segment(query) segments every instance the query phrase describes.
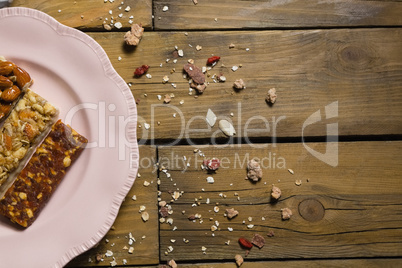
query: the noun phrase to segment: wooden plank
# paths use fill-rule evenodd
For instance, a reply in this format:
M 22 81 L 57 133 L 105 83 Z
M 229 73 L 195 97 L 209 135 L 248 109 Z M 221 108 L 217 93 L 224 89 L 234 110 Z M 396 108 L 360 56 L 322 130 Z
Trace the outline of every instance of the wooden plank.
M 333 268 L 340 267 L 380 267 L 399 268 L 401 263 L 401 259 L 361 259 L 353 260 L 355 259 L 347 260 L 311 260 L 289 261 L 271 261 L 259 262 L 253 261 L 249 262 L 248 262 L 247 258 L 241 267 L 244 268 L 271 268 L 282 267 L 286 266 L 287 268 L 310 267 L 308 268 L 325 267 L 329 267 Z M 180 267 L 187 268 L 231 268 L 235 267 L 233 262 L 231 263 L 218 263 L 198 264 L 194 263 L 188 264 L 180 264 L 179 268 Z
M 221 32 L 191 32 L 187 34 L 180 32 L 147 32 L 137 48 L 129 50 L 122 45 L 116 46 L 118 42 L 122 42 L 122 33 L 90 33 L 107 52 L 115 68 L 131 87 L 133 94 L 139 101 L 138 109 L 140 126 L 137 134 L 141 140 L 163 139 L 172 140 L 186 139 L 188 143 L 197 142 L 193 139 L 206 139 L 210 142 L 225 137 L 216 124 L 210 129 L 204 119 L 209 108 L 221 119 L 226 118 L 232 122 L 237 132 L 235 142 L 240 137 L 277 137 L 326 136 L 328 123 L 338 123 L 338 135 L 402 135 L 402 51 L 399 45 L 402 41 L 402 28 L 385 29 L 346 29 L 328 30 Z M 182 68 L 188 59 L 194 59 L 198 67 L 205 66 L 207 58 L 214 54 L 221 57 L 219 63 L 208 72 L 211 76 L 206 78 L 209 84 L 203 95 L 189 95 L 189 83 L 183 76 Z M 133 78 L 134 69 L 143 64 L 151 66 L 148 72 L 153 78 Z M 265 98 L 268 88 L 277 88 L 278 99 L 273 106 L 266 105 Z M 334 112 L 331 120 L 325 113 L 325 106 L 335 102 L 338 106 L 338 117 Z M 319 110 L 322 120 L 302 128 L 307 119 Z M 234 80 L 244 78 L 246 89 L 235 92 L 232 87 Z M 163 98 L 158 100 L 157 95 L 175 94 L 170 104 L 163 104 Z M 184 51 L 184 57 L 176 57 L 177 63 L 173 63 L 175 46 Z M 213 74 L 226 76 L 225 83 L 213 83 Z M 146 121 L 152 127 L 146 131 L 143 127 Z M 163 85 L 162 78 L 167 75 L 170 80 Z M 241 68 L 234 72 L 230 69 L 241 64 Z M 196 51 L 196 45 L 202 46 L 202 50 Z M 235 44 L 235 48 L 228 48 L 231 43 Z
M 193 29 L 226 29 L 259 28 L 292 28 L 315 27 L 345 27 L 368 26 L 389 26 L 402 25 L 402 3 L 398 1 L 366 1 L 360 0 L 350 1 L 346 0 L 330 1 L 305 1 L 301 0 L 279 1 L 271 1 L 257 0 L 253 1 L 235 0 L 202 0 L 195 6 L 191 0 L 155 0 L 154 4 L 155 28 L 164 30 Z M 165 5 L 170 9 L 163 13 Z
M 251 240 L 255 233 L 262 235 L 267 243 L 261 250 L 255 247 L 251 249 L 247 259 L 264 260 L 314 258 L 347 258 L 392 257 L 401 256 L 402 227 L 401 204 L 402 196 L 400 168 L 402 161 L 402 141 L 394 142 L 351 142 L 338 144 L 338 165 L 333 167 L 310 154 L 301 143 L 283 143 L 263 148 L 256 148 L 246 145 L 190 147 L 186 146 L 160 147 L 159 152 L 159 164 L 167 170 L 160 172 L 160 199 L 168 202 L 173 213 L 167 217 L 174 219 L 172 224 L 162 223 L 160 226 L 161 260 L 165 261 L 172 258 L 179 261 L 233 260 L 235 253 L 245 256 L 245 252 L 237 242 L 241 236 Z M 255 184 L 246 179 L 246 163 L 253 158 L 258 158 L 263 169 L 263 178 Z M 215 174 L 209 174 L 199 166 L 204 158 L 218 157 L 222 164 Z M 282 189 L 282 195 L 278 202 L 272 202 L 270 195 L 272 184 Z M 228 207 L 238 210 L 240 215 L 230 220 L 223 215 Z M 282 208 L 291 208 L 293 215 L 290 220 L 284 221 L 280 218 Z M 326 152 L 326 143 L 310 143 L 306 145 L 319 152 Z M 198 213 L 202 218 L 190 221 L 188 217 Z M 216 224 L 217 220 L 219 224 L 218 230 L 211 232 L 211 226 Z M 215 182 L 211 184 L 206 181 L 207 176 L 212 176 Z M 176 200 L 173 199 L 174 192 L 182 193 Z M 272 238 L 267 236 L 271 231 L 275 234 Z M 301 186 L 296 185 L 297 180 L 301 180 Z M 202 150 L 194 154 L 194 148 Z M 201 249 L 206 246 L 205 255 Z M 289 173 L 288 169 L 292 169 L 294 174 Z M 220 208 L 217 213 L 215 207 Z
M 156 160 L 156 149 L 149 146 L 140 146 L 140 167 L 139 171 L 140 177 L 137 178 L 121 207 L 112 229 L 106 235 L 99 243 L 96 247 L 77 257 L 68 264 L 67 267 L 78 267 L 97 266 L 101 265 L 110 267 L 110 263 L 114 258 L 119 265 L 123 265 L 123 260 L 127 260 L 127 265 L 151 265 L 160 263 L 158 255 L 159 249 L 157 205 L 155 201 L 157 198 L 157 184 L 152 182 L 156 182 L 156 175 L 154 167 Z M 99 263 L 96 262 L 96 254 L 104 254 L 109 250 L 113 252 L 113 256 L 109 257 L 105 256 L 103 261 Z M 145 222 L 141 219 L 140 206 L 146 206 L 145 211 L 150 215 L 149 221 Z M 130 232 L 136 241 L 130 245 L 129 238 Z M 128 251 L 130 246 L 134 247 L 134 251 L 131 255 Z M 145 180 L 151 183 L 147 188 L 144 185 Z M 135 194 L 136 200 L 131 199 Z
M 126 30 L 131 26 L 128 20 L 132 20 L 135 23 L 141 23 L 144 28 L 151 29 L 152 27 L 152 0 L 138 0 L 114 1 L 90 0 L 82 1 L 60 0 L 14 0 L 11 6 L 16 7 L 26 7 L 36 9 L 44 12 L 53 17 L 61 23 L 65 25 L 83 30 L 105 30 L 103 24 L 110 24 L 113 19 L 113 24 L 117 22 L 121 22 L 122 26 L 121 30 Z M 130 7 L 129 11 L 125 11 L 126 7 Z M 112 30 L 119 30 L 113 26 Z

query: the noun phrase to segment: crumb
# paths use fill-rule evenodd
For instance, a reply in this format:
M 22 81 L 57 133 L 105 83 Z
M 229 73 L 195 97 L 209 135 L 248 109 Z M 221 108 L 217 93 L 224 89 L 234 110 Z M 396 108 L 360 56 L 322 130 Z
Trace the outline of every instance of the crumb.
M 140 25 L 142 24 L 134 24 L 131 26 L 131 30 L 125 33 L 127 34 L 124 35 L 124 39 L 127 45 L 137 46 L 139 43 L 141 39 L 144 32 L 144 28 Z
M 242 79 L 238 79 L 234 82 L 233 86 L 234 88 L 239 90 L 247 88 L 246 87 L 246 86 L 243 80 Z
M 280 198 L 281 194 L 281 190 L 277 187 L 273 185 L 272 188 L 271 193 L 271 197 L 274 199 L 278 200 Z
M 255 234 L 251 242 L 254 245 L 261 249 L 265 244 L 265 238 L 258 234 Z
M 292 215 L 292 211 L 288 208 L 283 208 L 285 209 L 281 209 L 282 216 L 282 220 L 289 220 Z
M 252 159 L 253 160 L 250 160 L 247 166 L 247 178 L 255 182 L 259 181 L 262 177 L 262 170 L 260 164 L 256 160 Z

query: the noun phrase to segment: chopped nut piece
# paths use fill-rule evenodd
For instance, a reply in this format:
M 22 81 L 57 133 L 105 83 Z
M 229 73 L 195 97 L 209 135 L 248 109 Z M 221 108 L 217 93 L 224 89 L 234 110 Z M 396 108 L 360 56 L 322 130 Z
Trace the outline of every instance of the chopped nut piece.
M 266 97 L 266 102 L 270 104 L 274 104 L 276 100 L 277 96 L 276 93 L 276 89 L 274 88 L 272 88 L 268 90 Z
M 101 262 L 103 259 L 103 255 L 99 253 L 97 254 L 96 254 L 95 258 L 96 262 Z
M 271 196 L 272 198 L 277 200 L 278 199 L 280 198 L 281 194 L 281 190 L 277 187 L 273 185 L 272 188 L 271 192 Z
M 167 93 L 164 97 L 164 103 L 168 103 L 167 104 L 171 102 L 171 96 L 168 94 Z
M 214 178 L 210 176 L 206 178 L 207 182 L 211 184 L 215 183 L 214 182 Z
M 235 260 L 238 267 L 239 267 L 243 264 L 244 260 L 242 256 L 238 254 L 236 255 L 235 256 Z
M 265 240 L 264 237 L 258 234 L 254 234 L 254 236 L 251 242 L 254 245 L 261 249 L 265 244 Z
M 131 30 L 127 32 L 126 33 L 124 36 L 124 41 L 125 41 L 127 45 L 137 46 L 139 43 L 141 39 L 144 32 L 144 28 L 140 25 L 142 24 L 134 24 L 131 26 Z
M 295 185 L 300 186 L 302 184 L 302 180 L 296 180 L 295 183 Z
M 274 231 L 270 230 L 272 231 L 268 231 L 270 232 L 266 235 L 269 237 L 274 237 Z
M 283 208 L 285 209 L 281 209 L 282 216 L 282 220 L 289 220 L 292 215 L 292 211 L 288 208 Z
M 247 166 L 247 178 L 255 182 L 258 182 L 262 177 L 262 170 L 260 164 L 256 160 L 252 159 L 253 160 L 250 160 Z
M 234 218 L 235 217 L 239 214 L 239 212 L 233 208 L 229 208 L 231 209 L 226 209 L 227 218 L 230 219 Z
M 242 79 L 238 79 L 234 82 L 233 86 L 234 88 L 239 90 L 247 88 L 246 87 L 246 86 L 243 80 Z
M 220 160 L 216 158 L 211 158 L 213 159 L 204 160 L 203 163 L 204 167 L 209 171 L 216 171 L 220 166 Z
M 169 261 L 168 260 L 168 265 L 172 268 L 177 268 L 178 267 L 175 261 L 173 259 Z
M 190 87 L 196 89 L 199 94 L 201 94 L 205 91 L 206 87 L 207 87 L 205 83 L 204 84 L 200 84 L 192 83 L 191 82 Z M 195 97 L 197 97 L 196 95 Z
M 148 212 L 144 211 L 143 213 L 142 211 L 141 217 L 144 222 L 145 222 L 149 220 L 149 216 Z
M 235 44 L 231 43 L 229 46 L 229 48 L 235 48 Z
M 198 67 L 196 65 L 187 63 L 183 67 L 185 71 L 196 84 L 204 84 L 205 80 L 205 76 L 202 72 L 202 70 Z
M 161 207 L 159 210 L 159 212 L 160 216 L 164 218 L 168 216 L 169 215 L 168 210 L 168 208 L 166 207 Z

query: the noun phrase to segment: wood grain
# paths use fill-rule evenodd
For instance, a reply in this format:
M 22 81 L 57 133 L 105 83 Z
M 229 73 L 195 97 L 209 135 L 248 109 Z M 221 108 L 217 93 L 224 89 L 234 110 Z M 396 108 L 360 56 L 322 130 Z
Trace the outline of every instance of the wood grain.
M 245 255 L 245 250 L 241 249 L 237 241 L 239 237 L 252 238 L 255 232 L 265 237 L 266 245 L 261 249 L 254 247 L 247 258 L 260 260 L 275 259 L 326 258 L 357 258 L 401 256 L 402 231 L 400 173 L 402 142 L 361 142 L 339 143 L 339 163 L 335 168 L 310 155 L 302 144 L 279 144 L 275 147 L 263 148 L 253 148 L 247 145 L 229 147 L 217 146 L 192 147 L 186 146 L 160 147 L 159 152 L 160 166 L 164 166 L 167 171 L 160 173 L 160 184 L 161 198 L 169 203 L 173 212 L 170 216 L 173 220 L 173 225 L 164 223 L 160 225 L 161 260 L 174 259 L 180 261 L 201 260 L 232 260 L 235 254 Z M 258 158 L 264 171 L 262 180 L 256 183 L 245 180 L 247 160 Z M 199 166 L 205 158 L 199 153 L 194 153 L 194 148 L 200 149 L 206 158 L 218 157 L 222 162 L 222 167 L 214 174 L 209 174 Z M 316 204 L 321 204 L 324 209 L 321 219 L 306 217 L 306 207 L 301 207 L 305 201 L 310 202 L 313 215 Z M 282 195 L 278 202 L 273 202 L 269 196 L 273 183 L 282 190 Z M 292 210 L 293 215 L 289 221 L 281 220 L 281 209 L 287 207 Z M 223 215 L 228 207 L 238 210 L 240 215 L 230 220 Z M 311 143 L 307 145 L 317 151 L 325 151 L 326 143 Z M 201 213 L 201 220 L 189 221 L 188 216 Z M 205 181 L 207 176 L 212 176 L 215 181 L 212 185 Z M 173 200 L 174 191 L 183 193 L 177 200 Z M 219 222 L 218 230 L 211 232 L 211 226 L 215 224 Z M 201 251 L 202 246 L 206 247 L 206 255 Z M 171 253 L 168 249 L 169 245 L 175 248 Z M 302 183 L 299 187 L 295 184 L 298 180 Z M 267 236 L 272 230 L 274 237 Z M 218 212 L 213 211 L 215 206 L 219 208 Z M 188 239 L 189 243 L 184 243 L 182 239 Z M 292 169 L 294 174 L 289 173 L 288 169 Z M 224 244 L 230 240 L 230 245 Z
M 257 0 L 253 1 L 237 0 L 200 0 L 196 6 L 191 0 L 154 0 L 155 29 L 171 30 L 194 29 L 243 29 L 290 28 L 317 27 L 338 27 L 375 26 L 389 26 L 402 25 L 402 3 L 398 1 L 350 1 L 346 0 L 334 1 L 305 1 L 301 0 L 279 1 L 271 1 Z M 170 9 L 163 13 L 165 5 Z
M 244 268 L 268 268 L 285 267 L 290 268 L 307 267 L 311 268 L 322 267 L 329 267 L 333 268 L 342 267 L 382 267 L 399 268 L 402 259 L 364 259 L 350 260 L 346 259 L 340 260 L 308 260 L 286 261 L 288 262 L 280 261 L 267 261 L 263 262 L 251 261 L 245 258 L 245 261 L 241 267 Z M 227 263 L 212 263 L 204 264 L 200 263 L 184 264 L 180 264 L 179 268 L 180 267 L 187 268 L 231 268 L 236 267 L 234 261 Z
M 110 24 L 113 19 L 113 24 L 117 22 L 121 22 L 123 27 L 120 30 L 127 30 L 131 26 L 129 22 L 131 15 L 133 23 L 141 23 L 144 28 L 151 29 L 152 27 L 152 0 L 133 0 L 106 2 L 102 0 L 88 0 L 84 1 L 64 0 L 14 0 L 12 4 L 13 7 L 26 7 L 36 9 L 44 12 L 53 17 L 61 23 L 65 25 L 86 31 L 90 30 L 105 31 L 103 24 Z M 128 5 L 130 7 L 130 11 L 125 11 Z M 115 31 L 120 29 L 118 29 L 113 26 L 111 28 Z
M 191 32 L 187 34 L 180 32 L 147 32 L 138 47 L 130 50 L 123 46 L 122 33 L 90 33 L 107 52 L 116 70 L 131 87 L 133 93 L 138 102 L 139 123 L 138 136 L 142 141 L 164 139 L 168 141 L 185 140 L 190 144 L 200 139 L 206 139 L 210 144 L 220 139 L 224 142 L 241 142 L 241 138 L 265 137 L 326 137 L 328 123 L 338 123 L 338 134 L 342 136 L 379 135 L 400 135 L 402 130 L 402 51 L 399 45 L 402 41 L 402 32 L 400 28 L 387 29 L 343 29 L 329 30 L 218 32 Z M 189 83 L 183 76 L 182 66 L 190 59 L 194 59 L 197 66 L 205 66 L 207 58 L 218 54 L 222 59 L 208 73 L 212 76 L 207 78 L 209 85 L 201 96 L 189 95 Z M 209 108 L 221 119 L 225 118 L 232 122 L 237 132 L 235 138 L 227 139 L 219 129 L 217 124 L 210 129 L 204 119 Z M 153 78 L 133 78 L 134 69 L 143 64 L 151 66 L 148 72 Z M 265 101 L 266 92 L 273 87 L 277 88 L 277 102 L 270 107 Z M 332 117 L 325 114 L 325 107 L 333 102 L 338 105 L 338 117 L 335 112 Z M 244 78 L 246 89 L 235 92 L 232 87 L 234 80 Z M 322 120 L 302 128 L 307 119 L 319 111 Z M 176 95 L 169 104 L 163 104 L 163 95 L 172 93 Z M 177 63 L 173 63 L 175 47 L 184 51 L 184 57 L 176 57 Z M 214 83 L 213 74 L 226 76 L 225 83 Z M 168 83 L 161 83 L 164 75 L 170 78 Z M 243 65 L 235 73 L 230 69 L 235 66 Z M 143 127 L 145 122 L 152 125 L 147 131 Z M 196 51 L 196 45 L 202 46 L 202 50 Z M 231 43 L 235 44 L 235 48 L 228 48 Z
M 140 146 L 140 166 L 139 171 L 140 177 L 137 178 L 121 207 L 112 229 L 106 235 L 99 243 L 96 247 L 77 257 L 68 264 L 67 267 L 108 266 L 109 267 L 114 258 L 119 265 L 123 265 L 123 259 L 127 260 L 127 265 L 150 265 L 159 263 L 159 259 L 158 254 L 159 250 L 157 204 L 156 205 L 157 194 L 156 175 L 154 167 L 156 160 L 156 149 L 148 146 Z M 109 250 L 113 252 L 113 257 L 104 256 L 104 261 L 100 262 L 96 262 L 96 254 L 104 254 Z M 145 222 L 141 219 L 140 206 L 146 206 L 145 211 L 149 213 L 149 221 Z M 129 232 L 137 240 L 132 245 L 129 245 Z M 132 254 L 128 253 L 128 247 L 134 246 L 134 251 Z M 147 188 L 144 185 L 145 180 L 151 183 Z M 135 195 L 138 200 L 131 199 Z

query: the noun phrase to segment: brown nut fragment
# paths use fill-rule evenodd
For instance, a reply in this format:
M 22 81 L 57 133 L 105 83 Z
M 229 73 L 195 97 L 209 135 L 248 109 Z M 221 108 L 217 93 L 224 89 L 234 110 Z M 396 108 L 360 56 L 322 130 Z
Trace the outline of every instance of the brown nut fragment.
M 125 41 L 127 45 L 136 46 L 138 45 L 141 39 L 144 32 L 144 29 L 141 24 L 134 24 L 131 26 L 131 30 L 127 32 L 126 33 L 124 36 L 124 41 Z
M 233 208 L 229 208 L 231 209 L 226 209 L 226 214 L 228 219 L 231 219 L 235 217 L 239 214 L 239 212 Z
M 254 234 L 254 236 L 251 242 L 252 244 L 261 249 L 265 244 L 265 238 L 262 236 L 258 234 Z
M 13 85 L 13 86 L 6 89 L 1 93 L 1 97 L 4 101 L 8 102 L 12 102 L 18 98 L 18 97 L 21 93 L 21 91 L 17 86 Z
M 204 83 L 205 84 L 201 84 L 191 83 L 190 87 L 196 89 L 199 94 L 200 92 L 200 94 L 204 92 L 206 88 L 206 84 Z
M 242 256 L 238 254 L 236 255 L 235 256 L 235 260 L 238 267 L 239 267 L 243 264 L 244 260 Z
M 276 100 L 277 96 L 276 93 L 276 89 L 274 88 L 272 88 L 268 90 L 266 97 L 266 102 L 272 104 L 274 104 Z
M 247 178 L 255 182 L 258 182 L 262 177 L 262 170 L 260 165 L 260 163 L 253 159 L 249 161 L 249 162 L 247 165 Z
M 292 215 L 293 215 L 291 210 L 288 208 L 283 208 L 285 209 L 281 209 L 282 216 L 282 220 L 289 220 Z
M 242 79 L 238 79 L 234 82 L 233 86 L 234 88 L 239 90 L 247 88 L 246 87 L 246 86 L 243 80 Z
M 7 77 L 0 75 L 0 90 L 2 90 L 13 86 L 13 82 Z
M 190 77 L 193 81 L 195 83 L 199 85 L 204 84 L 205 82 L 205 76 L 201 69 L 195 65 L 193 64 L 188 63 L 183 66 L 185 71 Z
M 271 191 L 271 197 L 276 200 L 278 200 L 280 198 L 281 194 L 281 190 L 277 187 L 273 185 Z
M 10 75 L 13 70 L 15 66 L 14 63 L 13 63 L 9 61 L 0 61 L 0 75 L 1 75 L 5 76 Z

